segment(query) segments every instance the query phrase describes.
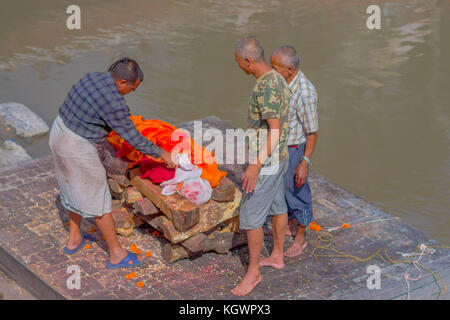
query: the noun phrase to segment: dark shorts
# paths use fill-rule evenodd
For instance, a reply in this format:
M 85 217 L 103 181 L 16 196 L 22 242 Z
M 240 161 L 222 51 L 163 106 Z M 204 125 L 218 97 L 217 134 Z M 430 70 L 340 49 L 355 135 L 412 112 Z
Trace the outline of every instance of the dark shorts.
M 311 223 L 313 219 L 311 191 L 308 179 L 299 189 L 295 184 L 295 169 L 301 161 L 303 157 L 305 148 L 305 143 L 297 148 L 289 147 L 289 166 L 287 171 L 284 176 L 285 194 L 286 201 L 288 206 L 289 218 L 295 218 L 299 224 L 305 227 Z

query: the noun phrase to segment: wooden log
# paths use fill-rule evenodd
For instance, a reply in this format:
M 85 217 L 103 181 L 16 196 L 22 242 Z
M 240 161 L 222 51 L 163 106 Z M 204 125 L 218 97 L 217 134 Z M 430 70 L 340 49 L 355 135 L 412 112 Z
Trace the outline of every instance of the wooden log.
M 239 213 L 239 208 L 242 195 L 240 191 L 236 189 L 236 194 L 235 199 L 231 202 L 216 202 L 212 200 L 205 204 L 199 207 L 200 214 L 199 222 L 191 228 L 183 232 L 178 231 L 174 226 L 174 224 L 165 216 L 159 216 L 149 221 L 149 224 L 153 227 L 162 231 L 167 239 L 173 243 L 178 243 L 191 237 L 199 233 L 205 233 L 212 229 L 221 223 L 230 219 L 238 215 Z
M 159 213 L 159 211 L 151 201 L 147 198 L 142 198 L 144 199 L 138 200 L 133 204 L 133 208 L 138 212 L 145 216 L 149 215 L 153 215 Z
M 129 171 L 130 179 L 131 182 L 136 176 L 140 176 L 141 172 L 139 167 L 135 168 L 134 168 Z
M 110 190 L 111 195 L 113 199 L 120 199 L 122 198 L 123 188 L 114 180 L 110 178 L 108 179 L 108 183 Z
M 224 222 L 225 228 L 221 231 L 239 232 L 239 216 L 237 216 L 225 221 Z
M 167 263 L 171 263 L 181 259 L 187 258 L 189 257 L 189 253 L 183 246 L 175 244 L 170 243 L 166 243 L 161 250 L 161 254 L 164 259 Z
M 105 169 L 108 176 L 115 175 L 125 175 L 129 164 L 129 161 L 121 159 L 116 157 L 116 151 L 114 147 L 107 141 L 103 143 L 95 145 L 98 151 L 99 157 Z
M 197 206 L 187 199 L 176 193 L 169 196 L 163 196 L 161 193 L 161 187 L 153 184 L 149 180 L 138 177 L 134 177 L 132 181 L 132 185 L 153 202 L 173 223 L 173 225 L 178 232 L 183 232 L 196 225 L 199 221 L 199 207 Z
M 223 178 L 222 178 L 219 185 L 213 189 L 212 195 L 211 198 L 216 201 L 221 202 L 226 202 L 231 201 L 234 199 L 235 195 L 235 189 L 236 189 L 234 184 L 229 178 L 225 177 Z
M 242 233 L 216 231 L 206 237 L 203 241 L 201 245 L 203 250 L 203 252 L 214 251 L 220 254 L 223 254 L 227 252 L 231 249 L 240 246 L 245 245 L 247 242 L 246 234 Z
M 143 199 L 142 195 L 136 188 L 132 187 L 128 187 L 124 192 L 124 199 L 128 204 L 132 204 L 139 200 L 141 200 Z
M 203 242 L 208 237 L 203 233 L 198 233 L 192 237 L 182 242 L 181 243 L 182 246 L 186 248 L 191 252 L 195 253 L 204 251 Z
M 112 208 L 110 209 L 115 210 L 120 210 L 122 207 L 122 201 L 120 200 L 112 200 Z
M 134 225 L 133 219 L 133 215 L 130 213 L 124 208 L 117 210 L 112 210 L 112 216 L 114 221 L 115 227 L 117 234 L 127 237 L 133 235 Z
M 127 172 L 124 174 L 110 174 L 109 177 L 115 181 L 121 186 L 124 187 L 128 187 L 131 185 L 130 181 L 128 177 L 128 173 Z
M 146 221 L 142 219 L 139 215 L 135 214 L 133 214 L 133 218 L 132 216 L 134 228 L 140 227 L 141 226 L 147 223 L 146 222 Z

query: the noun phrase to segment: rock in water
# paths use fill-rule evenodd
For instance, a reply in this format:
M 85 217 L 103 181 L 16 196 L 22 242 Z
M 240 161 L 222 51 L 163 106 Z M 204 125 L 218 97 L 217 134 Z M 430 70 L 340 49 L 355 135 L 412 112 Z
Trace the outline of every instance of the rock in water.
M 24 148 L 11 139 L 4 142 L 0 147 L 0 167 L 15 164 L 15 163 L 31 159 L 31 156 L 26 152 Z
M 15 129 L 17 135 L 21 137 L 27 138 L 47 133 L 49 129 L 48 125 L 37 115 L 24 105 L 17 103 L 11 102 L 13 103 L 6 103 L 0 104 L 0 123 L 5 126 L 9 126 Z

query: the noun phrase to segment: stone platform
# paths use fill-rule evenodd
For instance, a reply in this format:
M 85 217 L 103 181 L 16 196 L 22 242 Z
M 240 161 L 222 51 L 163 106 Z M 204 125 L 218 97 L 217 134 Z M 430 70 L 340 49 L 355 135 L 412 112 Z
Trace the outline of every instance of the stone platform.
M 207 253 L 199 257 L 166 264 L 161 257 L 161 248 L 167 241 L 162 237 L 153 235 L 153 229 L 148 226 L 137 228 L 134 235 L 128 238 L 118 237 L 124 247 L 135 243 L 143 252 L 152 251 L 148 267 L 125 270 L 110 270 L 105 267 L 107 256 L 106 246 L 97 230 L 92 234 L 98 239 L 90 249 L 83 249 L 72 256 L 65 255 L 62 250 L 68 237 L 67 214 L 59 203 L 57 186 L 50 157 L 45 157 L 0 169 L 0 267 L 9 276 L 40 299 L 238 299 L 229 292 L 245 274 L 248 262 L 248 250 L 246 246 L 233 250 L 231 254 L 223 255 Z M 408 268 L 412 278 L 417 276 L 416 269 L 407 263 L 392 265 L 378 258 L 362 263 L 346 257 L 332 258 L 321 258 L 313 255 L 314 241 L 322 232 L 307 231 L 308 246 L 301 256 L 287 260 L 284 270 L 262 269 L 263 282 L 245 299 L 406 299 L 407 288 L 403 275 Z M 333 232 L 333 248 L 361 258 L 369 256 L 385 246 L 391 258 L 401 260 L 397 252 L 412 252 L 420 242 L 432 246 L 438 243 L 397 219 L 380 210 L 364 200 L 331 183 L 312 171 L 310 178 L 313 195 L 314 220 L 323 227 L 339 226 L 347 222 L 351 227 Z M 422 257 L 420 262 L 440 277 L 441 282 L 435 280 L 431 274 L 423 270 L 421 280 L 410 282 L 410 299 L 436 299 L 444 282 L 447 288 L 450 283 L 450 249 L 438 249 L 434 254 Z M 375 264 L 381 268 L 381 289 L 367 289 L 367 266 Z M 81 289 L 68 289 L 66 283 L 69 275 L 67 268 L 73 265 L 79 266 L 81 273 Z M 203 128 L 214 127 L 223 130 L 231 127 L 213 116 L 203 119 Z M 231 179 L 238 183 L 243 168 L 239 166 L 224 165 Z M 267 255 L 272 245 L 271 236 L 265 236 L 263 255 Z M 95 226 L 94 221 L 84 220 L 82 226 L 85 233 Z M 126 279 L 124 275 L 136 271 L 137 278 Z M 450 299 L 448 292 L 444 292 L 440 299 Z M 192 122 L 178 126 L 192 128 Z M 143 281 L 144 287 L 137 287 L 137 281 Z M 377 219 L 383 221 L 366 223 Z

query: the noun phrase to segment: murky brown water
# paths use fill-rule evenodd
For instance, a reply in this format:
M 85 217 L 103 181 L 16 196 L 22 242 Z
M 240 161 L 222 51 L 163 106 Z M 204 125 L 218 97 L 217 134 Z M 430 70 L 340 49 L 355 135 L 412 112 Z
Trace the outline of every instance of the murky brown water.
M 265 47 L 267 58 L 275 47 L 285 44 L 294 45 L 300 54 L 301 68 L 319 90 L 320 138 L 314 157 L 314 170 L 444 243 L 449 244 L 450 128 L 450 1 L 376 1 L 382 8 L 382 30 L 367 30 L 366 25 L 366 7 L 374 1 L 347 0 L 343 1 L 253 1 L 248 0 L 230 1 L 146 1 L 142 0 L 78 1 L 82 12 L 82 31 L 70 31 L 65 28 L 66 8 L 72 1 L 3 1 L 0 15 L 0 102 L 17 101 L 28 106 L 51 124 L 71 85 L 88 72 L 104 70 L 114 60 L 125 55 L 137 58 L 145 73 L 145 80 L 138 90 L 126 98 L 133 112 L 175 123 L 214 114 L 236 126 L 245 126 L 247 106 L 254 79 L 243 74 L 234 61 L 233 50 L 235 43 L 244 36 L 255 34 Z M 47 136 L 30 141 L 21 141 L 33 157 L 48 155 Z

